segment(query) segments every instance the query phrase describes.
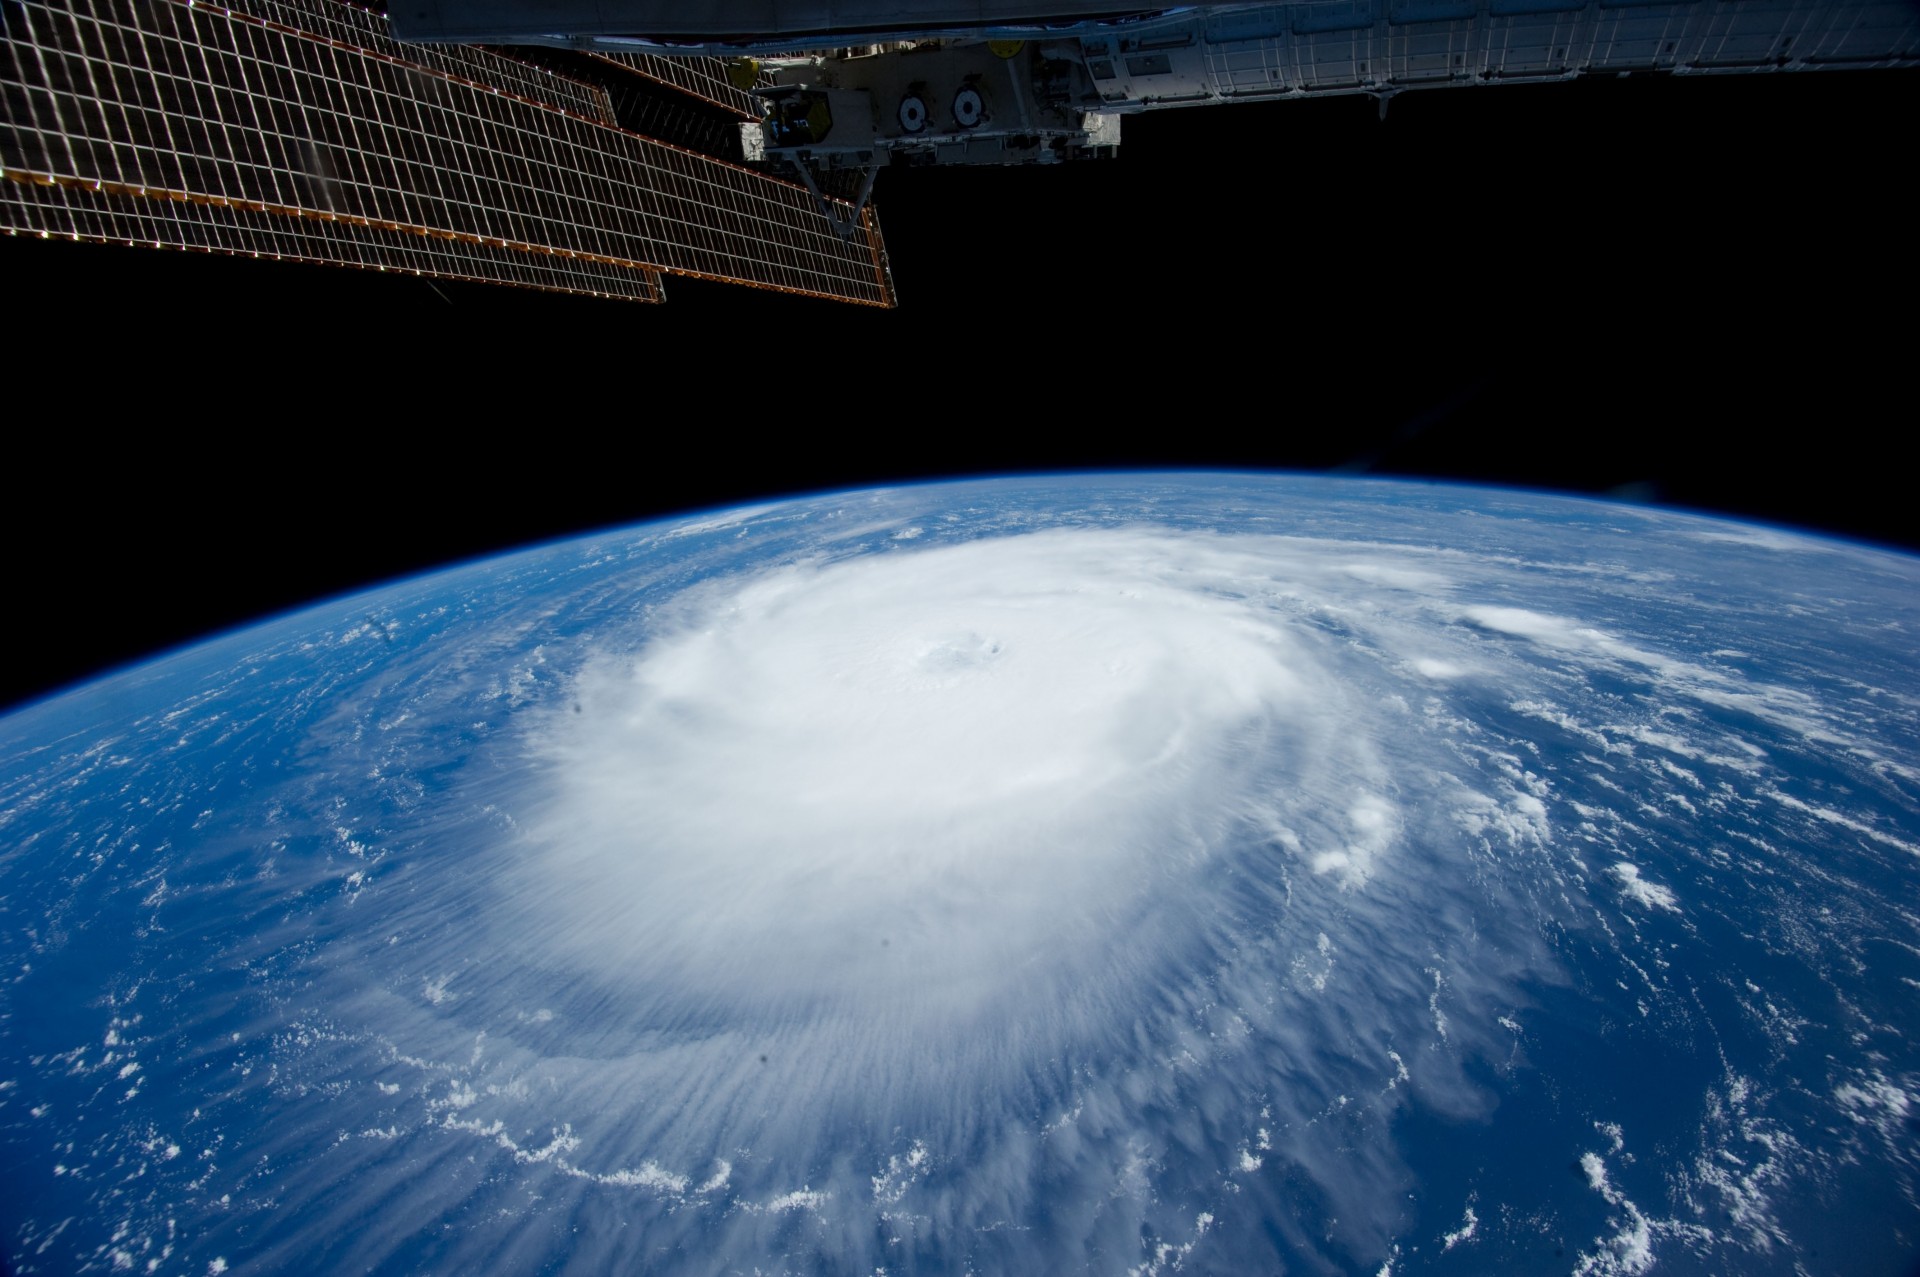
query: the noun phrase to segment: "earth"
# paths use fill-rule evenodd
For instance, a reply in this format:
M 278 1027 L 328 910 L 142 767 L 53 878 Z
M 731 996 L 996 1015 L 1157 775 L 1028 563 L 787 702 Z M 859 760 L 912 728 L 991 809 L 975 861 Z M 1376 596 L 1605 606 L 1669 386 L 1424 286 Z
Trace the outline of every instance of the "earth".
M 1173 475 L 993 481 L 816 496 L 599 534 L 399 583 L 192 647 L 0 719 L 0 1250 L 13 1272 L 752 1273 L 1908 1273 L 1920 1259 L 1920 560 L 1859 545 L 1674 513 L 1507 492 L 1300 477 Z

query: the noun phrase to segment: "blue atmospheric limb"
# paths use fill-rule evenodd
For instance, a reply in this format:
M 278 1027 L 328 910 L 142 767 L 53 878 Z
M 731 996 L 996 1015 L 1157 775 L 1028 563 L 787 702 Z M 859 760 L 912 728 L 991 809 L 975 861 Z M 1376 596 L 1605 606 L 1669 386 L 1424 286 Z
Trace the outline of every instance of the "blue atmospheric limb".
M 0 720 L 0 1158 L 0 1248 L 15 1271 L 1012 1272 L 1904 1272 L 1920 1257 L 1912 1119 L 1920 1107 L 1917 680 L 1920 563 L 1896 554 L 1749 525 L 1508 492 L 1253 476 L 1180 475 L 1001 481 L 819 496 L 606 533 L 394 585 L 182 652 Z

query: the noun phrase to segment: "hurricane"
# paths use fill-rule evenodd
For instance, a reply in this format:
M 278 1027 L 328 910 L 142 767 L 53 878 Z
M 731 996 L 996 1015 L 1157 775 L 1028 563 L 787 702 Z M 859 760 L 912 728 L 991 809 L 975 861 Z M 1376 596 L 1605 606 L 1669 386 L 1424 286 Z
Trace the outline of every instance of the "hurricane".
M 1919 1104 L 1920 921 L 1908 905 L 1920 844 L 1914 560 L 1846 544 L 1681 515 L 1457 488 L 1180 476 L 941 486 L 816 497 L 608 533 L 393 586 L 227 639 L 5 719 L 1 883 L 14 916 L 0 1100 L 16 1204 L 0 1210 L 16 1269 L 279 1267 L 727 1273 L 1653 1271 L 1898 1271 L 1913 1230 L 1848 1228 L 1845 1213 L 1920 1222 L 1910 1124 Z

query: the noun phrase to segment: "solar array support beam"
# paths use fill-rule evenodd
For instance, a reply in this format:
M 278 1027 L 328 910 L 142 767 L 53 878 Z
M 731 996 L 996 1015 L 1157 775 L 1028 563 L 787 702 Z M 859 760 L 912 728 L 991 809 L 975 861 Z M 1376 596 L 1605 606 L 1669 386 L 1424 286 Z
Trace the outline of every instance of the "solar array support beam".
M 664 85 L 723 109 L 743 120 L 759 120 L 762 116 L 760 100 L 751 91 L 740 88 L 729 74 L 727 62 L 717 57 L 690 55 L 669 56 L 640 52 L 615 52 L 595 51 L 592 56 L 627 73 Z M 755 76 L 759 83 L 771 83 L 770 78 L 762 74 Z

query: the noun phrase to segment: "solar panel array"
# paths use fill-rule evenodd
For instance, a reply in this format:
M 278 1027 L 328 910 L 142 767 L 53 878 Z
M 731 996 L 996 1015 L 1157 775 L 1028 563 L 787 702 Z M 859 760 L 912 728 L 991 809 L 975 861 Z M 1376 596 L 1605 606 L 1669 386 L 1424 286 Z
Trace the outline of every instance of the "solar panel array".
M 657 273 L 604 263 L 494 250 L 485 245 L 319 218 L 301 217 L 193 199 L 136 199 L 117 192 L 54 184 L 0 182 L 0 225 L 13 232 L 52 238 L 196 251 L 404 273 L 635 301 L 664 301 Z
M 6 0 L 0 74 L 7 109 L 0 119 L 0 226 L 22 232 L 291 258 L 657 301 L 661 273 L 674 273 L 876 305 L 893 304 L 877 221 L 864 214 L 861 233 L 843 241 L 801 186 L 618 129 L 602 89 L 478 49 L 399 45 L 386 34 L 385 18 L 332 0 L 230 0 L 223 6 L 180 0 Z
M 726 109 L 744 119 L 761 119 L 760 101 L 752 93 L 737 86 L 729 74 L 728 64 L 720 58 L 701 56 L 668 56 L 639 53 L 597 53 L 591 55 L 599 60 Z M 756 75 L 758 82 L 771 83 L 770 76 Z

